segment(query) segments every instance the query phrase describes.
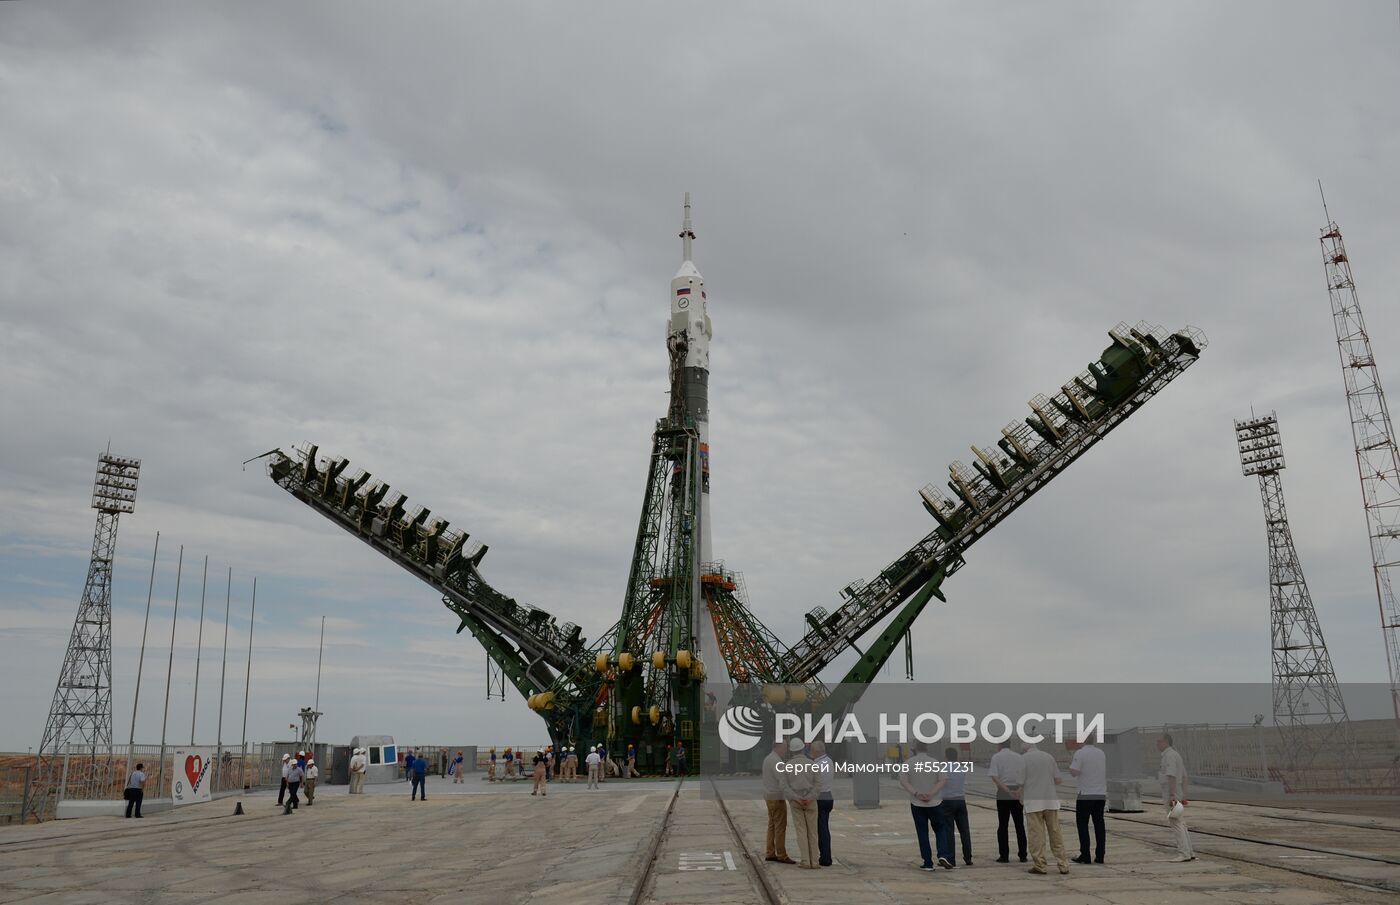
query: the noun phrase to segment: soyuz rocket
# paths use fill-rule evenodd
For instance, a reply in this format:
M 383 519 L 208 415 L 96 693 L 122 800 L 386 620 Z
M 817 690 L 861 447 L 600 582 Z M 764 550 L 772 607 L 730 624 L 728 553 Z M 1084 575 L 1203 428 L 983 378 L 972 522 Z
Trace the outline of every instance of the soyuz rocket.
M 687 191 L 684 198 L 684 217 L 680 235 L 683 245 L 683 260 L 671 283 L 671 304 L 667 335 L 668 352 L 675 356 L 683 350 L 683 357 L 672 379 L 672 394 L 680 394 L 684 413 L 694 419 L 698 431 L 701 475 L 700 534 L 696 575 L 709 571 L 708 565 L 714 561 L 711 536 L 710 457 L 708 411 L 709 345 L 713 334 L 711 320 L 708 314 L 704 279 L 692 261 L 692 245 L 695 235 L 692 227 L 690 196 Z M 698 648 L 715 678 L 723 680 L 725 672 L 709 612 L 703 600 L 697 595 L 691 621 L 699 630 Z

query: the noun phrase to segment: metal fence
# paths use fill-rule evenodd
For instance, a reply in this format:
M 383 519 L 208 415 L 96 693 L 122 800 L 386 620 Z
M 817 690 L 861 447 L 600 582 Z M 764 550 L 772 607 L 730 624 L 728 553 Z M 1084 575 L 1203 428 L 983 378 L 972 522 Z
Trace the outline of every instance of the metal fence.
M 73 750 L 52 758 L 52 771 L 47 770 L 49 759 L 37 760 L 30 766 L 0 766 L 0 824 L 20 821 L 33 802 L 45 801 L 44 813 L 37 815 L 42 821 L 53 818 L 59 801 L 121 800 L 130 772 L 139 764 L 146 776 L 146 793 L 150 799 L 168 798 L 171 779 L 184 765 L 175 763 L 175 746 L 164 745 L 164 758 L 160 744 L 124 746 L 119 751 L 101 752 L 94 757 L 90 749 Z M 276 743 L 255 743 L 242 748 L 201 746 L 213 750 L 209 775 L 209 787 L 212 795 L 277 786 L 281 779 L 281 755 L 289 746 Z M 52 793 L 45 798 L 39 785 L 50 772 L 53 777 Z
M 36 759 L 29 765 L 0 765 L 0 824 L 19 822 L 35 801 L 46 801 L 42 820 L 53 819 L 59 801 L 121 800 L 130 772 L 140 763 L 146 776 L 147 800 L 170 798 L 171 777 L 178 775 L 185 765 L 175 763 L 175 745 L 166 745 L 152 744 L 140 744 L 94 755 L 87 749 L 74 749 L 53 759 L 53 792 L 45 798 L 39 786 L 48 772 L 49 758 Z M 299 750 L 296 742 L 265 742 L 239 747 L 195 746 L 214 750 L 208 783 L 213 796 L 277 787 L 281 781 L 281 756 Z M 444 774 L 456 751 L 463 751 L 469 771 L 486 769 L 490 749 L 479 746 L 417 746 L 413 750 L 429 761 L 431 772 Z M 336 757 L 347 748 L 317 743 L 313 753 L 321 769 L 321 784 L 334 783 Z M 542 745 L 512 746 L 517 756 L 517 772 L 528 772 L 530 758 Z M 502 756 L 506 746 L 497 746 L 498 759 Z M 503 776 L 503 762 L 498 760 L 499 773 Z
M 0 825 L 22 822 L 28 803 L 28 795 L 31 789 L 33 768 L 29 766 L 0 766 Z
M 1297 735 L 1316 734 L 1311 761 L 1296 763 L 1290 755 L 1289 735 L 1276 726 L 1261 724 L 1178 724 L 1130 730 L 1118 736 L 1136 736 L 1135 744 L 1123 745 L 1131 751 L 1128 775 L 1155 777 L 1161 760 L 1154 741 L 1163 733 L 1169 734 L 1187 766 L 1188 774 L 1209 786 L 1212 780 L 1238 780 L 1279 785 L 1288 793 L 1348 795 L 1400 795 L 1400 760 L 1394 740 L 1394 724 L 1388 720 L 1351 721 L 1344 738 L 1333 724 L 1321 724 L 1293 730 Z

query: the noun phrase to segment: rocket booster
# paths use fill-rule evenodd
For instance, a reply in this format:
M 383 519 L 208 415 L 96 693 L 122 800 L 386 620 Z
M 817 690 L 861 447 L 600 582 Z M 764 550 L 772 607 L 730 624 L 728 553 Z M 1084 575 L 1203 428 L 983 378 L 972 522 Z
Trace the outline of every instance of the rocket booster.
M 678 394 L 681 412 L 694 420 L 699 437 L 701 476 L 698 564 L 701 575 L 712 570 L 714 559 L 711 536 L 710 459 L 708 409 L 709 345 L 713 334 L 708 310 L 704 279 L 692 261 L 692 244 L 695 237 L 691 221 L 690 195 L 685 193 L 682 231 L 683 260 L 671 283 L 671 303 L 667 342 L 675 367 L 672 376 L 672 394 Z M 720 658 L 715 630 L 707 607 L 697 598 L 693 615 L 699 634 L 697 646 L 702 657 L 708 658 L 713 677 L 722 678 L 727 672 Z
M 668 329 L 668 348 L 685 348 L 680 385 L 687 413 L 699 423 L 708 422 L 708 399 L 709 343 L 712 336 L 711 322 L 708 314 L 704 279 L 692 261 L 692 243 L 695 237 L 691 222 L 689 193 L 686 192 L 681 236 L 683 243 L 683 261 L 671 283 L 671 314 Z

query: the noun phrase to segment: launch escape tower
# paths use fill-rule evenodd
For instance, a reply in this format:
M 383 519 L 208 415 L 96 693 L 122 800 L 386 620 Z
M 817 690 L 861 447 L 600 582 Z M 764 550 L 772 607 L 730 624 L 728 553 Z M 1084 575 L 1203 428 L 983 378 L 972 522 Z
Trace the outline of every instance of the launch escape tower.
M 938 525 L 870 581 L 848 584 L 833 612 L 817 606 L 806 614 L 807 633 L 789 648 L 753 614 L 741 576 L 711 554 L 709 523 L 708 347 L 712 332 L 703 280 L 691 260 L 693 235 L 688 195 L 682 232 L 683 262 L 672 282 L 667 338 L 671 403 L 654 428 L 642 509 L 620 619 L 590 644 L 578 627 L 499 592 L 482 578 L 479 568 L 487 549 L 422 507 L 409 511 L 405 497 L 364 472 L 349 473 L 346 458 L 320 455 L 317 445 L 268 452 L 268 474 L 280 487 L 434 588 L 503 674 L 545 721 L 555 746 L 588 746 L 603 741 L 614 756 L 634 744 L 640 769 L 659 772 L 668 747 L 686 744 L 692 769 L 717 753 L 700 751 L 701 727 L 715 716 L 705 704 L 705 680 L 730 684 L 735 698 L 777 708 L 840 711 L 878 674 L 931 598 L 941 599 L 941 582 L 963 565 L 963 552 L 1196 361 L 1206 344 L 1201 331 L 1188 327 L 1173 333 L 1144 324 L 1116 326 L 1102 355 L 1052 394 L 1033 397 L 1030 416 L 1003 429 L 994 447 L 973 449 L 974 465 L 952 464 L 947 496 L 930 484 L 921 491 L 923 505 Z M 852 648 L 860 654 L 837 689 L 827 689 L 818 674 Z M 878 636 L 863 651 L 855 644 L 883 624 Z
M 1346 709 L 1289 528 L 1280 473 L 1286 466 L 1275 412 L 1234 422 L 1243 475 L 1258 477 L 1268 539 L 1272 657 L 1273 719 L 1282 736 L 1288 769 L 1307 770 L 1319 751 L 1353 746 Z M 1323 732 L 1308 727 L 1325 727 Z
M 28 813 L 42 820 L 58 787 L 63 754 L 79 755 L 89 763 L 79 772 L 88 782 L 99 783 L 103 772 L 109 772 L 112 755 L 111 595 L 113 560 L 120 514 L 133 513 L 141 460 L 112 456 L 109 451 L 99 456 L 91 503 L 97 514 L 88 572 L 39 749 L 39 779 Z
M 1395 581 L 1400 575 L 1400 454 L 1355 286 L 1342 234 L 1336 222 L 1331 219 L 1323 200 L 1327 225 L 1320 230 L 1320 242 L 1350 417 L 1372 555 L 1373 569 L 1396 728 L 1400 732 L 1400 604 L 1396 600 Z

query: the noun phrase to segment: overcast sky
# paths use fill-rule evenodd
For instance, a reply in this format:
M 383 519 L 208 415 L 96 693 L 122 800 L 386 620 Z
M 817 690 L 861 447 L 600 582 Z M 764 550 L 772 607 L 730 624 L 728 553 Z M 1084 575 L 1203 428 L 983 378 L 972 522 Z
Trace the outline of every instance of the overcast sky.
M 1284 481 L 1296 543 L 1342 681 L 1386 680 L 1362 509 L 1319 251 L 1319 177 L 1345 233 L 1383 377 L 1400 393 L 1400 113 L 1400 15 L 1387 3 L 818 3 L 714 4 L 0 3 L 0 707 L 0 750 L 37 746 L 88 562 L 94 458 L 104 447 L 144 460 L 137 512 L 121 521 L 114 595 L 115 737 L 127 738 L 154 532 L 162 534 L 137 736 L 158 741 L 178 549 L 185 546 L 169 736 L 188 740 L 203 556 L 211 573 L 197 736 L 213 740 L 226 568 L 234 568 L 225 741 L 239 738 L 251 576 L 260 576 L 248 738 L 275 739 L 315 696 L 317 628 L 327 615 L 321 738 L 385 731 L 407 742 L 534 743 L 544 732 L 512 690 L 505 704 L 484 701 L 485 656 L 431 591 L 276 488 L 249 456 L 309 440 L 351 460 L 491 546 L 482 571 L 500 589 L 599 634 L 617 618 L 639 511 L 652 425 L 665 408 L 665 328 L 683 191 L 690 191 L 715 332 L 711 396 L 715 552 L 745 574 L 755 612 L 786 640 L 850 579 L 871 577 L 932 527 L 915 492 L 1062 383 L 1100 353 L 1117 321 L 1201 326 L 1212 341 L 1201 362 L 976 547 L 915 630 L 920 681 L 1268 681 L 1270 659 L 1265 539 L 1256 482 L 1239 474 L 1231 419 L 1277 408 L 1288 461 Z

